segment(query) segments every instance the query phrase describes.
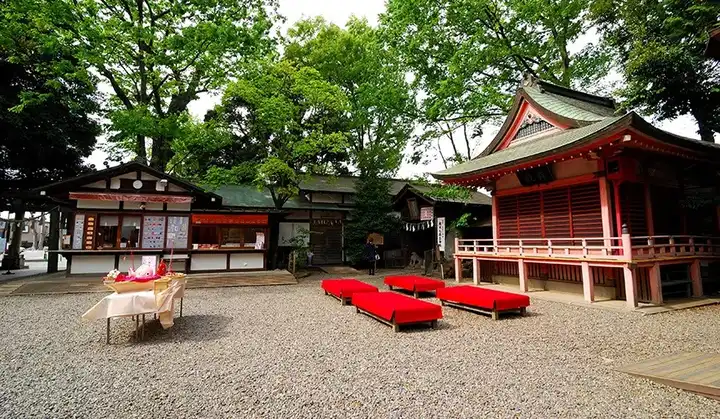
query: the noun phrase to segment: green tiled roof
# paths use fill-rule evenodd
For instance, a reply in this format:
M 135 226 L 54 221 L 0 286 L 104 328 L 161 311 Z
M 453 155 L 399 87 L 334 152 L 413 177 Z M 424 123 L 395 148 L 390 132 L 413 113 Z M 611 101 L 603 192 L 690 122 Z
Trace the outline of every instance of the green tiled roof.
M 454 203 L 470 204 L 481 205 L 492 205 L 492 198 L 480 192 L 471 191 L 469 199 L 465 200 L 460 198 L 455 199 L 453 198 L 438 198 L 427 196 L 431 198 L 436 201 Z M 418 185 L 411 185 L 410 188 L 417 193 L 422 195 L 426 195 L 434 189 L 430 186 Z
M 595 137 L 599 133 L 628 118 L 630 114 L 621 116 L 604 119 L 600 121 L 580 128 L 572 129 L 515 146 L 506 148 L 491 154 L 474 159 L 432 175 L 438 178 L 447 178 L 495 169 L 541 156 L 550 152 L 556 152 L 571 148 L 586 139 Z
M 522 89 L 527 93 L 530 98 L 543 108 L 562 117 L 578 121 L 595 122 L 614 115 L 615 111 L 611 108 L 597 104 L 541 90 L 538 86 L 524 86 Z
M 313 175 L 315 176 L 310 176 L 300 182 L 300 190 L 324 192 L 347 193 L 355 193 L 355 187 L 358 177 L 352 176 L 331 176 Z M 390 183 L 390 193 L 394 195 L 404 187 L 407 182 L 402 180 L 392 179 Z
M 262 191 L 251 185 L 223 185 L 213 191 L 222 197 L 223 206 L 266 209 L 276 207 L 268 190 Z M 306 210 L 310 209 L 317 210 L 349 210 L 349 208 L 332 204 L 312 204 L 300 197 L 296 196 L 287 201 L 284 205 L 282 209 L 293 210 Z

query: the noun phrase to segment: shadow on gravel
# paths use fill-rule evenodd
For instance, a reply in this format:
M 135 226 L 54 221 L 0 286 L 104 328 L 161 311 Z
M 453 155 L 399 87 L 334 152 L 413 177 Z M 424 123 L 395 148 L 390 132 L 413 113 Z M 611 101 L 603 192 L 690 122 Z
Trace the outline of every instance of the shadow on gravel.
M 199 342 L 216 340 L 229 335 L 228 327 L 233 319 L 227 316 L 213 315 L 188 315 L 181 317 L 175 317 L 174 324 L 170 329 L 163 329 L 159 320 L 151 320 L 145 323 L 144 338 L 141 344 L 158 344 L 171 341 L 180 341 Z

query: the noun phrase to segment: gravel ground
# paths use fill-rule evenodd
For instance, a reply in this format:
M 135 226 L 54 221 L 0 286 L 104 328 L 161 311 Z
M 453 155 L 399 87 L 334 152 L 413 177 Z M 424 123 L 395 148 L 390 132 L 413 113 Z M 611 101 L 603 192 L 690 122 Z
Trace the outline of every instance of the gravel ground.
M 365 417 L 418 418 L 441 417 L 653 417 L 703 418 L 720 417 L 720 403 L 614 371 L 614 366 L 681 351 L 720 351 L 720 305 L 644 317 L 630 313 L 615 313 L 535 300 L 527 316 L 497 320 L 446 307 L 438 329 L 419 328 L 396 334 L 389 328 L 322 294 L 317 280 L 306 280 L 294 286 L 188 290 L 183 318 L 170 331 L 153 330 L 145 343 L 131 343 L 132 321 L 117 320 L 110 347 L 104 344 L 104 322 L 82 322 L 80 316 L 102 296 L 93 294 L 4 298 L 0 303 L 0 417 Z

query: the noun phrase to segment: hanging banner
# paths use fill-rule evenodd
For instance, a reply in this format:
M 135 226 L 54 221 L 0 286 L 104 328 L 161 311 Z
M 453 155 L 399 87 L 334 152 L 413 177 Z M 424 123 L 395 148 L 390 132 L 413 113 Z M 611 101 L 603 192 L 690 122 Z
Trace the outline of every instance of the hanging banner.
M 192 224 L 218 224 L 257 225 L 268 225 L 268 215 L 262 214 L 235 215 L 229 214 L 192 214 Z
M 189 196 L 159 195 L 160 194 L 134 194 L 112 193 L 77 192 L 70 192 L 70 199 L 84 199 L 89 200 L 112 201 L 148 202 L 181 203 L 192 203 L 193 198 Z
M 420 210 L 420 220 L 423 221 L 428 221 L 433 219 L 434 208 L 432 207 L 421 207 Z
M 445 217 L 437 217 L 437 242 L 440 251 L 444 252 L 445 250 L 446 233 L 445 230 Z

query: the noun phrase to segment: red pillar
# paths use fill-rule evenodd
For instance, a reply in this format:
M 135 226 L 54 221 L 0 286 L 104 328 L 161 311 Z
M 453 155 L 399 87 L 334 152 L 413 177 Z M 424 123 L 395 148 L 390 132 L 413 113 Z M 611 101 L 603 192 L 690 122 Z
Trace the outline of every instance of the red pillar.
M 622 218 L 620 198 L 620 182 L 613 182 L 614 198 L 615 220 L 615 231 L 619 237 L 620 233 L 621 235 L 622 229 Z
M 632 309 L 636 308 L 638 306 L 637 293 L 637 289 L 635 281 L 635 269 L 630 268 L 628 265 L 623 268 L 624 283 L 625 287 L 626 302 L 628 307 Z
M 493 246 L 497 248 L 497 240 L 499 237 L 498 214 L 498 201 L 497 196 L 493 194 L 492 197 L 492 218 L 493 240 Z
M 604 244 L 607 248 L 612 245 L 611 241 L 609 238 L 613 236 L 611 199 L 609 189 L 609 185 L 607 180 L 604 176 L 599 179 L 599 188 L 601 208 L 601 214 L 603 229 Z
M 583 287 L 584 298 L 586 302 L 594 302 L 594 282 L 591 269 L 588 262 L 582 262 L 581 267 Z
M 651 302 L 658 305 L 663 304 L 662 288 L 661 283 L 660 267 L 659 263 L 655 263 L 649 270 L 649 277 L 651 298 Z
M 527 274 L 527 266 L 523 259 L 519 259 L 518 263 L 519 283 L 521 292 L 528 292 L 529 288 L 529 280 Z
M 654 230 L 653 211 L 652 206 L 651 191 L 649 186 L 646 182 L 644 185 L 645 211 L 647 226 L 648 236 L 654 236 L 655 234 Z
M 700 264 L 700 260 L 695 259 L 690 266 L 690 275 L 692 283 L 692 297 L 701 297 L 703 294 L 703 286 L 702 282 Z

